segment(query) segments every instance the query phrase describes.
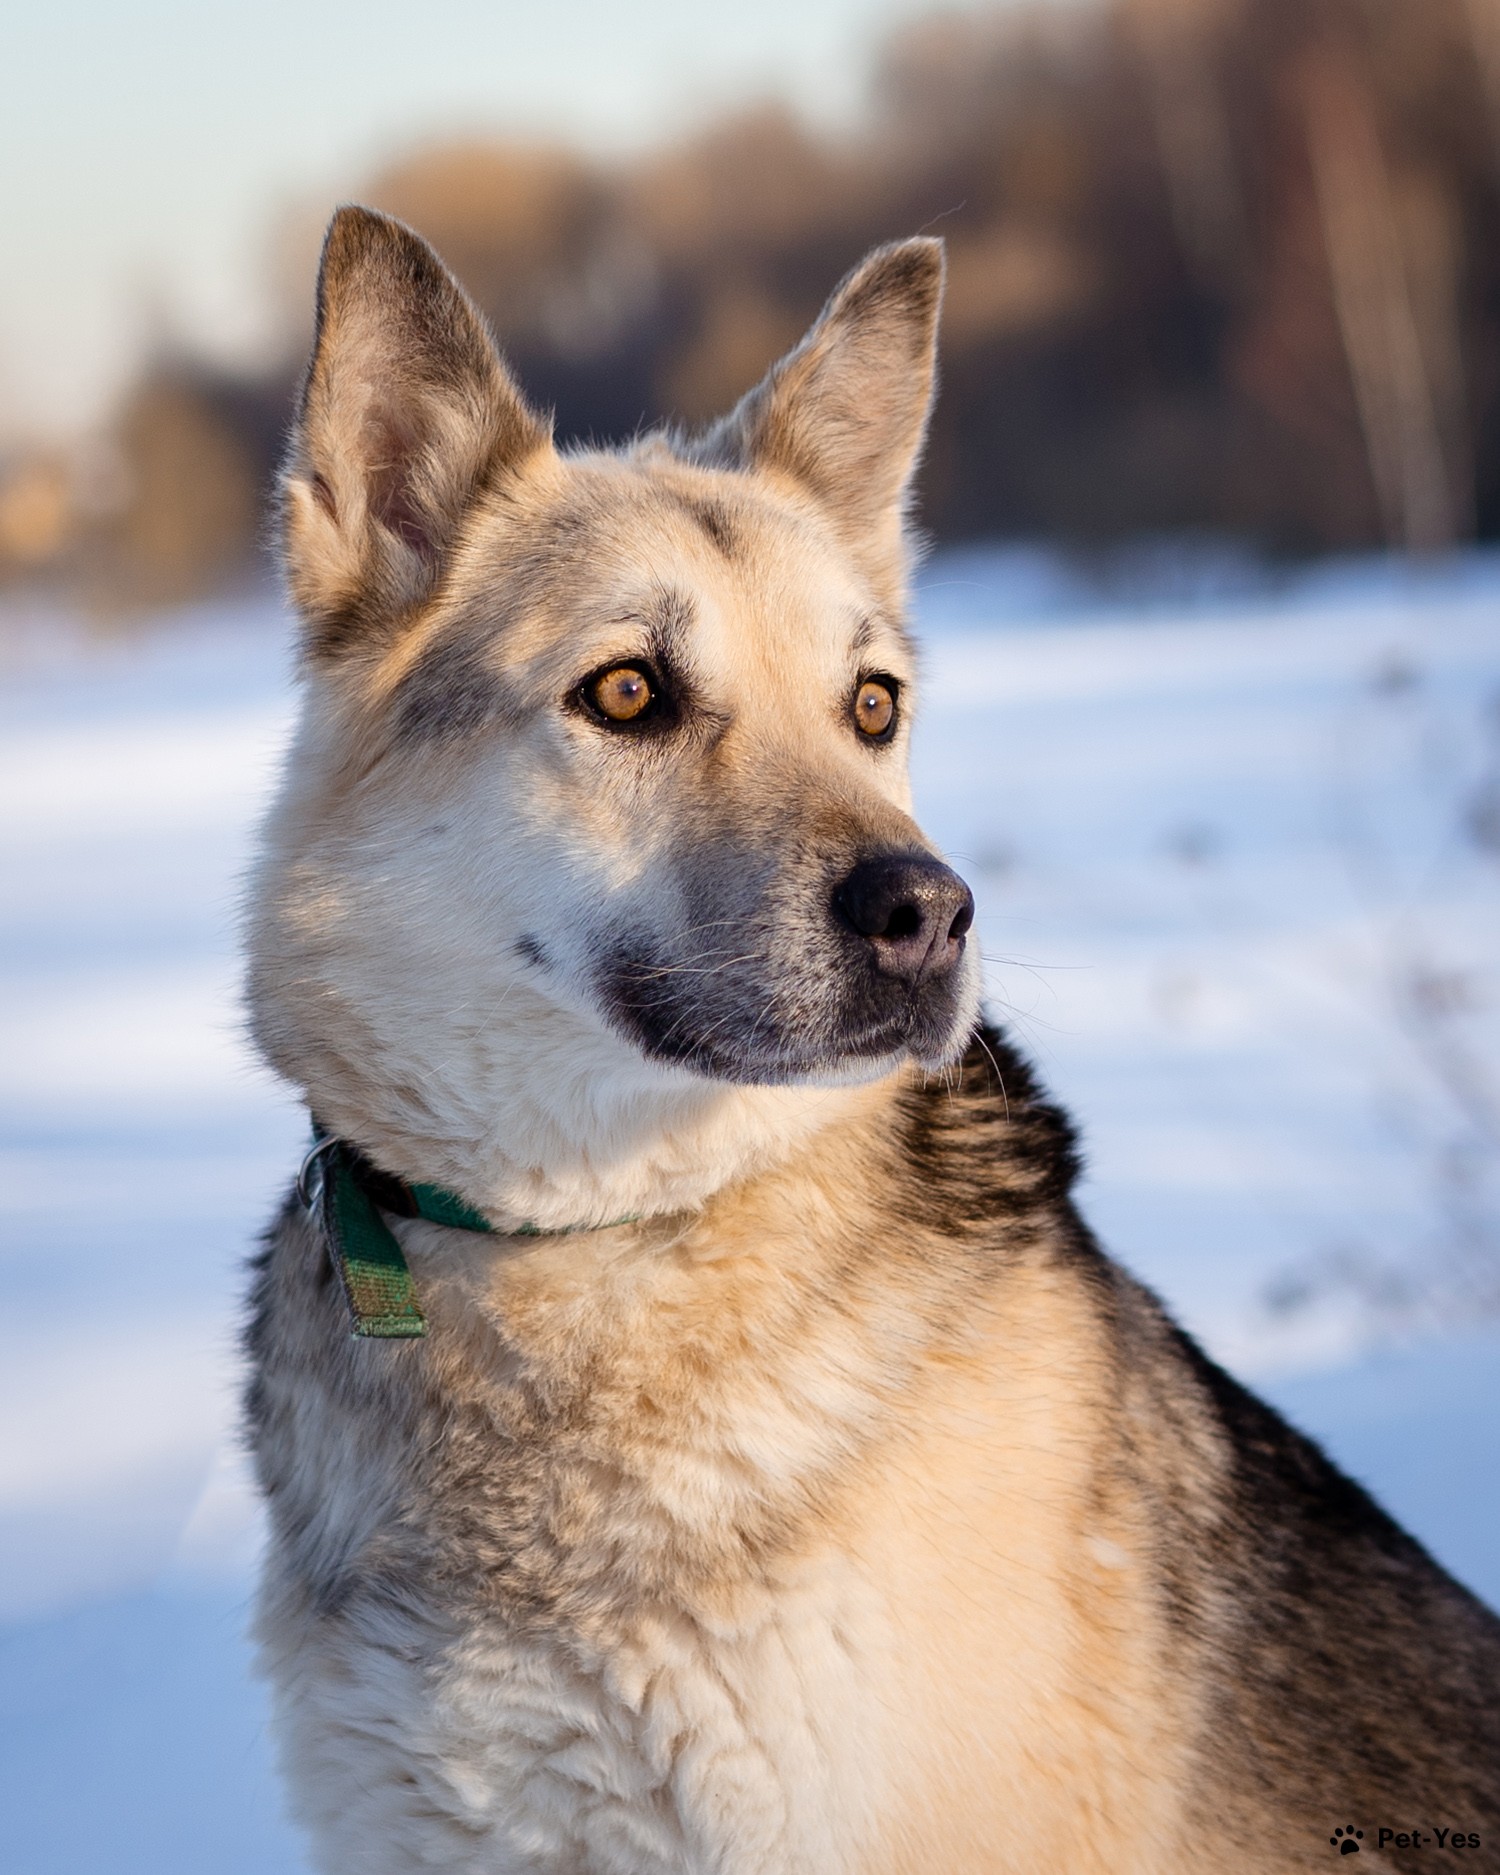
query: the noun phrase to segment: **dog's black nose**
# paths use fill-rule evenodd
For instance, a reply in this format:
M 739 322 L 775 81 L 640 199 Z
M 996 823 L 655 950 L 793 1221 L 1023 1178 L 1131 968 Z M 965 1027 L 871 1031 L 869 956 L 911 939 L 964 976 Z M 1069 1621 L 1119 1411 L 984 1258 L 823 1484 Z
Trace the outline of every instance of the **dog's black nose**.
M 928 855 L 887 853 L 860 860 L 835 892 L 835 911 L 848 926 L 871 943 L 879 971 L 913 985 L 953 967 L 962 953 L 964 938 L 973 920 L 974 903 L 970 889 L 950 868 Z

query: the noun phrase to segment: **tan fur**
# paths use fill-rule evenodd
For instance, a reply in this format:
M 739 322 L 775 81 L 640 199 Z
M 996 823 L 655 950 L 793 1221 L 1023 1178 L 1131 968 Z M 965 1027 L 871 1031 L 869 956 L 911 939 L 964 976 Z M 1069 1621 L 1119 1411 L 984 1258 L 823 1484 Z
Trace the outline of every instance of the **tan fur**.
M 501 1249 L 416 1224 L 402 1229 L 434 1331 L 399 1378 L 400 1404 L 371 1392 L 372 1349 L 336 1342 L 349 1399 L 335 1442 L 341 1485 L 378 1520 L 392 1490 L 418 1493 L 420 1522 L 377 1567 L 419 1582 L 443 1570 L 444 1633 L 382 1609 L 388 1645 L 438 1664 L 437 1755 L 480 1764 L 486 1820 L 495 1794 L 524 1811 L 527 1790 L 483 1749 L 484 1687 L 566 1635 L 592 1724 L 573 1713 L 546 1742 L 551 1777 L 599 1724 L 616 1733 L 691 1820 L 674 1860 L 623 1861 L 620 1867 L 720 1867 L 786 1869 L 1166 1870 L 1192 1867 L 1183 1804 L 1195 1768 L 1139 1504 L 1123 1466 L 1110 1357 L 1088 1299 L 1036 1249 L 974 1313 L 987 1285 L 963 1265 L 933 1277 L 940 1247 L 913 1231 L 876 1258 L 848 1244 L 880 1232 L 880 1101 L 862 1119 L 824 1133 L 796 1169 L 713 1201 L 693 1223 Z M 319 1677 L 323 1618 L 273 1603 L 268 1635 L 298 1723 L 300 1682 Z M 326 1294 L 304 1302 L 308 1366 L 326 1367 L 337 1326 Z M 584 1829 L 556 1866 L 596 1867 Z M 359 1461 L 364 1420 L 381 1429 L 374 1471 Z M 725 1845 L 694 1861 L 691 1835 L 718 1827 Z M 420 1734 L 393 1739 L 392 1758 L 417 1750 Z M 298 1735 L 297 1759 L 329 1742 Z M 818 1300 L 836 1290 L 841 1305 L 831 1320 Z M 336 1722 L 320 1699 L 314 1732 Z
M 709 436 L 563 455 L 525 407 L 467 302 L 414 235 L 350 210 L 329 236 L 317 350 L 286 480 L 287 553 L 305 622 L 305 711 L 252 893 L 250 996 L 257 1037 L 321 1119 L 389 1174 L 448 1186 L 492 1219 L 497 1236 L 396 1221 L 430 1325 L 420 1342 L 352 1340 L 319 1229 L 289 1203 L 256 1276 L 249 1420 L 273 1525 L 259 1623 L 293 1801 L 328 1872 L 620 1875 L 1188 1875 L 1216 1833 L 1249 1872 L 1326 1866 L 1332 1813 L 1373 1788 L 1458 1806 L 1481 1787 L 1483 1616 L 1317 1456 L 1215 1371 L 1092 1245 L 1071 1206 L 1068 1131 L 999 1037 L 978 1031 L 972 954 L 902 1004 L 900 1033 L 849 988 L 868 956 L 839 920 L 836 882 L 868 852 L 931 855 L 913 821 L 903 756 L 915 675 L 901 615 L 905 501 L 931 395 L 940 252 L 924 241 L 877 252 L 837 294 L 803 346 Z M 592 720 L 579 685 L 619 662 L 670 670 L 675 713 L 642 735 Z M 871 671 L 900 690 L 896 739 L 861 741 L 851 699 Z M 1417 1647 L 1427 1646 L 1429 1707 L 1379 1665 Z M 1331 1612 L 1354 1595 L 1375 1640 L 1364 1657 Z M 1346 1659 L 1333 1697 L 1301 1673 Z

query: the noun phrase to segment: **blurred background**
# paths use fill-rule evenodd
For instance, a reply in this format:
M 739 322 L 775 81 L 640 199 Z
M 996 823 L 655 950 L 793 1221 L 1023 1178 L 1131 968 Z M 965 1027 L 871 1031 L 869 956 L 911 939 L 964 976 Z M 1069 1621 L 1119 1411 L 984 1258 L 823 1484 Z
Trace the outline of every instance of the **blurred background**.
M 1095 548 L 1146 532 L 1226 536 L 1275 554 L 1450 546 L 1500 530 L 1500 246 L 1500 18 L 1490 0 L 1073 0 L 930 13 L 918 0 L 778 0 L 714 22 L 685 0 L 613 8 L 575 0 L 541 10 L 449 0 L 420 23 L 394 4 L 193 8 L 183 0 L 108 6 L 68 0 L 11 23 L 4 114 L 6 305 L 0 328 L 0 569 L 9 582 L 47 582 L 107 609 L 193 597 L 250 574 L 263 502 L 308 336 L 308 284 L 330 202 L 354 195 L 420 226 L 463 275 L 525 379 L 568 435 L 619 437 L 668 415 L 692 423 L 720 411 L 802 330 L 837 277 L 873 242 L 920 228 L 942 232 L 951 252 L 943 398 L 929 455 L 924 515 L 938 541 L 1020 536 Z
M 292 635 L 267 549 L 267 497 L 308 343 L 318 240 L 333 204 L 358 198 L 400 215 L 433 240 L 486 312 L 521 379 L 567 437 L 612 439 L 721 412 L 800 334 L 840 275 L 875 241 L 930 230 L 949 243 L 942 382 L 919 510 L 933 545 L 914 603 L 929 666 L 914 768 L 922 819 L 976 886 L 991 999 L 1084 1125 L 1089 1218 L 1218 1355 L 1285 1405 L 1476 1589 L 1500 1589 L 1500 550 L 1500 0 L 1038 0 L 935 10 L 920 0 L 503 4 L 61 0 L 6 20 L 0 99 L 0 1253 L 12 1325 L 0 1378 L 0 1764 L 9 1869 L 269 1872 L 301 1866 L 278 1802 L 243 1632 L 259 1526 L 234 1431 L 241 1263 L 300 1155 L 307 1116 L 254 1063 L 240 1035 L 235 927 L 238 887 L 294 709 Z

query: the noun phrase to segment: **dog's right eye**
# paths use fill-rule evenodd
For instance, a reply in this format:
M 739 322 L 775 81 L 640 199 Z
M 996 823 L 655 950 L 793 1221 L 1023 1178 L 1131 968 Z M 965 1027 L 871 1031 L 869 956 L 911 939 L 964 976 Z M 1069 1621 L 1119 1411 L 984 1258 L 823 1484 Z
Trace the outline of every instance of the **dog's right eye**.
M 593 714 L 607 723 L 623 725 L 638 722 L 650 712 L 658 697 L 647 670 L 633 665 L 620 665 L 606 668 L 587 679 L 577 694 Z

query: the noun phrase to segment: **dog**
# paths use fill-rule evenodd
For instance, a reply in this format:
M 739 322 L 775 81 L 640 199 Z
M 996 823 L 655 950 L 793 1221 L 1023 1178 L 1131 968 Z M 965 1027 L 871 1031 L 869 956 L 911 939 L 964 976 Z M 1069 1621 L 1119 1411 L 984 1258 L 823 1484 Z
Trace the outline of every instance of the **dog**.
M 286 566 L 302 630 L 303 712 L 249 891 L 249 1011 L 260 1050 L 308 1101 L 318 1140 L 254 1267 L 246 1420 L 270 1523 L 256 1631 L 293 1807 L 328 1875 L 541 1871 L 565 1875 L 1183 1875 L 1210 1862 L 1252 1872 L 1309 1870 L 1352 1848 L 1383 1868 L 1427 1868 L 1436 1845 L 1481 1867 L 1500 1837 L 1500 1624 L 1313 1447 L 1214 1365 L 1092 1240 L 1069 1199 L 1078 1163 L 1071 1128 L 981 1009 L 968 891 L 914 822 L 905 755 L 918 679 L 905 617 L 909 493 L 933 395 L 943 249 L 926 238 L 877 249 L 842 283 L 803 342 L 712 430 L 560 452 L 458 285 L 416 233 L 353 206 L 335 215 L 322 256 L 315 345 L 281 487 Z

